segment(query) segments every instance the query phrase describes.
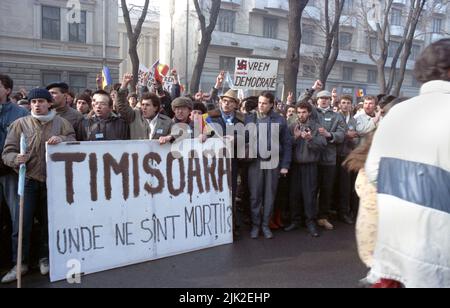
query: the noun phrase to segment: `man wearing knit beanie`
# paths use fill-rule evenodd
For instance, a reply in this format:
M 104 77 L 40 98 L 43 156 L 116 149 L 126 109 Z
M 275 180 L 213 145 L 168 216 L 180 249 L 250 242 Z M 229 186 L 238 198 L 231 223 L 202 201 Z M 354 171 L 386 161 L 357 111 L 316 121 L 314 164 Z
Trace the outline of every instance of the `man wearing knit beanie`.
M 71 124 L 66 120 L 56 115 L 56 110 L 50 110 L 52 97 L 47 89 L 32 89 L 28 95 L 31 105 L 31 115 L 19 119 L 12 124 L 6 139 L 2 157 L 4 164 L 18 171 L 21 164 L 26 164 L 27 168 L 25 188 L 23 238 L 23 259 L 22 275 L 28 271 L 31 229 L 33 224 L 33 219 L 36 212 L 41 213 L 37 217 L 42 217 L 41 226 L 40 251 L 40 268 L 41 274 L 45 275 L 49 273 L 48 256 L 48 233 L 47 210 L 46 165 L 46 143 L 51 146 L 64 142 L 75 141 L 75 133 Z M 17 215 L 13 218 L 13 263 L 17 261 L 19 223 Z M 3 278 L 1 282 L 8 283 L 16 280 L 17 269 L 15 265 Z M 22 132 L 27 138 L 27 154 L 20 154 L 20 140 Z
M 34 99 L 44 99 L 50 104 L 51 104 L 53 100 L 52 96 L 48 90 L 47 89 L 39 88 L 35 88 L 30 91 L 27 98 L 30 103 Z

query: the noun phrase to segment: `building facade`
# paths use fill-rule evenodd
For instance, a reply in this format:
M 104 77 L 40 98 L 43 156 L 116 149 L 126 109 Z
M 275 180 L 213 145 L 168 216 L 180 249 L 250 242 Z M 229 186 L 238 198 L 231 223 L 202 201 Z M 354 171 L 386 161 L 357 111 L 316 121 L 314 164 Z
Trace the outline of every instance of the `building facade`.
M 15 90 L 22 88 L 28 89 L 43 86 L 56 81 L 64 81 L 71 85 L 73 91 L 77 93 L 87 88 L 96 89 L 96 75 L 101 73 L 103 65 L 107 65 L 110 69 L 114 81 L 118 80 L 120 59 L 119 54 L 118 29 L 118 1 L 94 0 L 66 1 L 62 0 L 2 0 L 1 4 L 2 16 L 0 20 L 0 72 L 11 76 L 15 82 Z
M 215 78 L 220 70 L 228 71 L 233 74 L 235 57 L 265 58 L 279 60 L 279 78 L 277 94 L 280 98 L 283 93 L 284 60 L 286 56 L 288 43 L 288 20 L 289 0 L 224 0 L 222 4 L 218 21 L 206 59 L 201 81 L 201 90 L 207 90 L 214 84 Z M 339 93 L 355 95 L 358 89 L 363 88 L 370 94 L 380 93 L 377 83 L 377 68 L 368 55 L 368 46 L 375 43 L 367 37 L 360 12 L 361 1 L 357 0 L 346 0 L 340 24 L 340 55 L 328 79 L 327 88 L 337 88 Z M 183 83 L 187 83 L 191 76 L 201 35 L 193 2 L 168 0 L 161 3 L 161 33 L 160 52 L 162 60 L 178 68 Z M 298 92 L 311 86 L 318 77 L 318 66 L 325 44 L 324 34 L 321 30 L 324 24 L 324 0 L 310 0 L 302 18 L 302 33 L 301 60 L 298 78 Z M 427 10 L 417 30 L 402 89 L 401 95 L 406 96 L 417 95 L 420 86 L 412 76 L 413 62 L 427 44 L 440 38 L 449 36 L 450 28 L 450 17 L 448 5 L 434 6 L 432 11 Z M 392 14 L 389 18 L 392 44 L 387 62 L 387 69 L 391 62 L 395 47 L 401 38 L 398 34 L 403 33 L 408 7 L 409 0 L 394 0 Z M 366 2 L 369 8 L 374 7 L 378 9 L 375 16 L 380 15 L 387 0 L 373 0 Z M 199 1 L 206 14 L 210 1 Z

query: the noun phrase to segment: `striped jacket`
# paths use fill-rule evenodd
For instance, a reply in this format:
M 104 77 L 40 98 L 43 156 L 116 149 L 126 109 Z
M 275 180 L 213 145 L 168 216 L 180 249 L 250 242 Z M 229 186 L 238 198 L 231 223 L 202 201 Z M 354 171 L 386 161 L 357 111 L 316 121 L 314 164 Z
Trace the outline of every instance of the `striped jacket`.
M 366 165 L 366 170 L 370 180 L 378 185 L 379 230 L 371 273 L 375 277 L 393 279 L 401 282 L 407 287 L 450 287 L 450 122 L 448 118 L 450 111 L 450 82 L 442 81 L 432 81 L 423 85 L 420 95 L 393 108 L 378 128 Z

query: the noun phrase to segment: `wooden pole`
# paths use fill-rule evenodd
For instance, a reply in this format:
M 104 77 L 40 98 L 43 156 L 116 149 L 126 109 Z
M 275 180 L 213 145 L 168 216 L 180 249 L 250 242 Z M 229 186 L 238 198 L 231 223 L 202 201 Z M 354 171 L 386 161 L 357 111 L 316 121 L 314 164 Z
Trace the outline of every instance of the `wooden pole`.
M 19 212 L 19 225 L 18 246 L 17 267 L 17 277 L 16 275 L 17 281 L 17 288 L 21 289 L 22 285 L 22 259 L 23 252 L 22 248 L 23 234 L 23 222 L 24 202 L 24 197 L 22 196 L 20 197 Z

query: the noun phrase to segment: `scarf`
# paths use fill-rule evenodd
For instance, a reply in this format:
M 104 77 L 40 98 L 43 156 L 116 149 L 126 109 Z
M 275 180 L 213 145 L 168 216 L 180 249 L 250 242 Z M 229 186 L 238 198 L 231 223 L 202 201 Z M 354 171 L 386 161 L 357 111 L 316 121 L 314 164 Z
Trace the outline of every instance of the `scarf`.
M 330 107 L 326 108 L 326 109 L 319 107 L 318 106 L 318 110 L 319 110 L 323 113 L 329 112 L 328 111 L 332 108 Z
M 56 116 L 56 112 L 54 110 L 50 110 L 48 114 L 46 115 L 37 115 L 32 112 L 31 113 L 32 117 L 39 121 L 39 122 L 43 123 L 47 123 L 53 120 L 54 120 L 55 116 Z

